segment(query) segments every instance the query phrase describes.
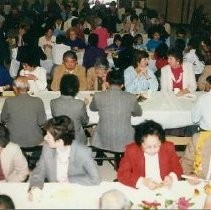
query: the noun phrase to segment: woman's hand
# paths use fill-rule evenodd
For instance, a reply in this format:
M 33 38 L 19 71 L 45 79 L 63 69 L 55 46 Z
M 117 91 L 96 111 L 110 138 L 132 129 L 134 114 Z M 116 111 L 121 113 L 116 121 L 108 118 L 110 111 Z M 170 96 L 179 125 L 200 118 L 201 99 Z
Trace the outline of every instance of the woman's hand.
M 36 81 L 38 79 L 35 75 L 31 74 L 27 74 L 23 75 L 28 79 L 26 80 L 32 80 Z
M 176 95 L 178 96 L 182 96 L 188 93 L 190 93 L 190 91 L 186 88 L 184 89 L 179 91 Z
M 157 188 L 158 184 L 158 183 L 154 181 L 150 178 L 143 178 L 143 179 L 142 183 L 151 190 L 153 190 Z
M 173 178 L 169 175 L 167 176 L 165 176 L 163 181 L 163 185 L 168 187 L 171 188 L 173 183 Z

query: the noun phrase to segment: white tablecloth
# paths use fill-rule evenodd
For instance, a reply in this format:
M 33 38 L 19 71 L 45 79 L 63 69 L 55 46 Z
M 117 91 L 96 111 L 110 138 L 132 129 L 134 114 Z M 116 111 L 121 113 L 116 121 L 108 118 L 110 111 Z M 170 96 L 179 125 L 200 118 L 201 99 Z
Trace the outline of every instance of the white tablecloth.
M 144 200 L 152 202 L 156 200 L 161 203 L 161 209 L 164 209 L 164 205 L 165 199 L 169 199 L 176 200 L 181 197 L 185 197 L 186 199 L 191 198 L 191 200 L 194 204 L 190 209 L 202 209 L 205 199 L 205 194 L 203 188 L 204 184 L 193 186 L 184 181 L 180 181 L 175 183 L 172 187 L 171 190 L 165 187 L 152 191 L 149 190 L 144 187 L 138 190 L 133 188 L 128 187 L 117 182 L 103 182 L 97 186 L 83 186 L 76 184 L 45 183 L 41 196 L 41 200 L 32 202 L 28 200 L 28 196 L 27 192 L 28 188 L 28 183 L 0 183 L 0 193 L 9 195 L 13 200 L 17 209 L 72 209 L 97 209 L 99 205 L 99 199 L 103 193 L 111 189 L 117 189 L 124 193 L 128 199 L 130 199 L 134 204 L 133 208 L 136 209 L 139 203 Z M 194 195 L 194 191 L 196 189 L 200 190 L 198 196 Z
M 156 92 L 151 94 L 150 98 L 145 101 L 140 103 L 143 110 L 143 115 L 140 117 L 132 117 L 131 122 L 134 125 L 139 123 L 147 119 L 151 119 L 157 122 L 162 124 L 164 128 L 176 128 L 190 125 L 192 124 L 191 115 L 191 110 L 197 99 L 197 97 L 193 98 L 183 97 L 178 97 L 173 94 L 169 93 L 170 94 L 165 94 L 161 92 Z M 59 92 L 45 91 L 46 92 L 41 92 L 34 95 L 39 97 L 43 100 L 45 108 L 46 113 L 48 118 L 51 118 L 50 101 L 52 99 L 59 97 L 60 93 Z M 90 124 L 98 122 L 99 118 L 98 113 L 90 111 L 89 107 L 87 105 L 87 110 L 90 120 L 89 119 Z M 77 97 L 81 99 L 88 98 L 91 102 L 91 95 L 94 93 L 90 91 L 80 91 Z M 0 97 L 0 114 L 2 109 L 5 97 Z M 197 92 L 197 95 L 203 94 L 201 92 Z

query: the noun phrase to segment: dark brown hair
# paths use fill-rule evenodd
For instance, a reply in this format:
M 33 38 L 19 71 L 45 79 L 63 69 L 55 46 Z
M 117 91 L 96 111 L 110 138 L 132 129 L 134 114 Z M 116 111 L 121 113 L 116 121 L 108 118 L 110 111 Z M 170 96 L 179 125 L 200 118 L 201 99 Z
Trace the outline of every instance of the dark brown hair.
M 73 140 L 75 139 L 75 134 L 74 123 L 72 119 L 67 116 L 63 115 L 64 116 L 60 116 L 49 119 L 45 124 L 43 128 L 47 131 L 51 133 L 55 140 L 56 141 L 60 139 L 61 139 L 64 141 L 64 145 L 71 145 Z

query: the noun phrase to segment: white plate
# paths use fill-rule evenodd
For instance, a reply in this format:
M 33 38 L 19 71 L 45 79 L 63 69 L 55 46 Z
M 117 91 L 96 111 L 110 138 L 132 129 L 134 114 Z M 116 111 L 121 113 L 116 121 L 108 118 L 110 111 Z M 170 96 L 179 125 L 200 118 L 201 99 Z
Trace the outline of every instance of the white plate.
M 196 95 L 191 93 L 188 93 L 184 95 L 185 97 L 190 98 L 196 98 Z

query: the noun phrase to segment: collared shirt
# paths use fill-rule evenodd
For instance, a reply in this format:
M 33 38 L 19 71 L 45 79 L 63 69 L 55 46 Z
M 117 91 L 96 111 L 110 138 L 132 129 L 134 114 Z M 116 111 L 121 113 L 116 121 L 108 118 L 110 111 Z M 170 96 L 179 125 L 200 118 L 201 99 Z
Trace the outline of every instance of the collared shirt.
M 136 94 L 140 94 L 141 92 L 149 90 L 153 91 L 157 91 L 158 87 L 158 82 L 153 72 L 153 71 L 148 68 L 147 69 L 148 78 L 147 78 L 143 75 L 142 75 L 138 77 L 137 73 L 133 66 L 129 66 L 125 71 L 124 73 L 125 85 L 126 91 L 132 93 Z
M 200 127 L 201 128 L 205 130 L 211 130 L 211 89 L 210 91 L 205 94 L 204 94 L 198 98 L 198 100 L 192 110 L 192 119 L 193 123 L 198 123 Z
M 57 155 L 57 181 L 60 182 L 69 182 L 68 177 L 68 173 L 69 159 L 71 147 L 69 146 L 65 151 L 63 150 L 56 149 Z
M 158 154 L 156 154 L 152 156 L 151 156 L 146 153 L 144 153 L 145 159 L 145 176 L 146 178 L 150 178 L 154 181 L 158 182 L 159 184 L 162 180 L 160 174 L 160 170 Z

